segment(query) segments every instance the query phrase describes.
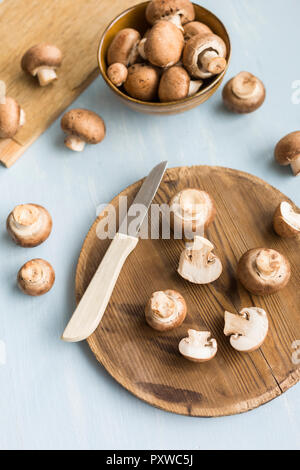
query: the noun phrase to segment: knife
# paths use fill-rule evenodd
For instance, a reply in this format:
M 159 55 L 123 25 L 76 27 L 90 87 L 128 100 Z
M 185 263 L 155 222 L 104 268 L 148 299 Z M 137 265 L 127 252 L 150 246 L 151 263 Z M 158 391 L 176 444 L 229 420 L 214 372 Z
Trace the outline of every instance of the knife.
M 128 233 L 131 223 L 137 217 L 130 215 L 130 207 L 126 219 L 126 223 L 121 223 L 119 231 L 115 236 L 110 245 L 94 276 L 81 300 L 71 318 L 62 336 L 62 340 L 69 342 L 79 342 L 89 337 L 97 328 L 103 316 L 122 268 L 127 258 L 137 245 L 140 228 L 146 216 L 158 189 L 166 169 L 168 162 L 163 161 L 153 169 L 145 180 L 131 207 L 138 204 L 139 214 L 138 223 L 134 230 L 134 233 Z

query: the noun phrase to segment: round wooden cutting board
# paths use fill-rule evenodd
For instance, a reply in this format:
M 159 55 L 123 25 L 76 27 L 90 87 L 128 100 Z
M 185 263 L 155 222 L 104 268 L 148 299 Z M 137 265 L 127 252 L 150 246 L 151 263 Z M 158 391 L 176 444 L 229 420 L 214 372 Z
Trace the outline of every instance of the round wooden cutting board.
M 117 381 L 136 396 L 150 404 L 171 412 L 187 415 L 209 417 L 241 413 L 259 406 L 280 395 L 300 379 L 300 365 L 292 343 L 300 339 L 300 260 L 299 240 L 282 240 L 272 230 L 272 216 L 279 201 L 288 200 L 283 194 L 260 179 L 245 173 L 219 167 L 199 166 L 171 169 L 167 171 L 154 201 L 159 204 L 168 202 L 175 193 L 187 187 L 199 188 L 208 191 L 216 201 L 217 217 L 205 235 L 215 246 L 215 253 L 221 258 L 224 269 L 222 276 L 214 283 L 204 286 L 194 285 L 182 279 L 177 273 L 178 260 L 185 243 L 177 240 L 140 240 L 136 248 L 126 261 L 103 319 L 97 330 L 88 340 L 89 345 L 98 360 Z M 254 247 L 271 247 L 283 253 L 291 261 L 292 275 L 290 283 L 282 292 L 266 297 L 251 296 L 237 281 L 235 275 L 238 260 L 245 251 Z M 250 354 L 241 354 L 232 349 L 227 338 L 223 335 L 225 309 L 234 313 L 252 305 L 265 309 L 269 313 L 270 329 L 267 339 L 261 349 Z M 183 325 L 174 331 L 162 333 L 152 330 L 144 321 L 144 307 L 153 291 L 175 289 L 182 293 L 186 300 L 188 308 L 188 315 Z M 99 217 L 90 230 L 84 243 L 78 265 L 76 279 L 76 294 L 79 301 L 105 253 L 109 245 L 109 240 L 101 241 L 96 234 Z M 189 328 L 210 330 L 218 342 L 218 354 L 212 361 L 202 364 L 191 363 L 179 355 L 178 344 Z M 120 195 L 127 196 L 130 204 L 143 182 L 139 181 L 125 190 L 111 202 L 117 209 Z

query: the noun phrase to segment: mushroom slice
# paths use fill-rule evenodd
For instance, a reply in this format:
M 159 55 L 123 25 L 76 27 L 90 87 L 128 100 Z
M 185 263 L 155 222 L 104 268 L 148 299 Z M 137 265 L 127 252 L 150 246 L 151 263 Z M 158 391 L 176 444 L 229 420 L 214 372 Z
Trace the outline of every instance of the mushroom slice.
M 248 291 L 256 295 L 266 295 L 274 293 L 284 288 L 288 283 L 290 279 L 291 271 L 290 265 L 287 259 L 278 252 L 272 249 L 260 248 L 250 250 L 243 255 L 238 264 L 237 272 L 237 276 L 239 280 Z
M 280 236 L 284 238 L 291 238 L 295 237 L 300 234 L 300 213 L 294 211 L 291 204 L 287 202 L 281 202 L 277 208 L 274 215 L 273 220 L 273 225 L 276 233 Z
M 226 59 L 227 51 L 224 41 L 218 36 L 214 34 L 197 34 L 186 42 L 183 53 L 183 64 L 193 78 L 205 79 L 221 73 L 225 70 L 227 63 Z
M 107 70 L 107 75 L 110 80 L 115 86 L 120 87 L 123 85 L 126 80 L 128 75 L 128 71 L 127 67 L 123 64 L 119 63 L 115 63 L 111 65 L 110 65 Z
M 182 234 L 186 240 L 192 240 L 196 234 L 202 236 L 209 225 L 214 220 L 216 213 L 215 204 L 212 198 L 207 192 L 196 189 L 188 188 L 177 193 L 170 201 L 171 221 L 171 225 L 176 238 L 182 238 Z
M 62 60 L 62 54 L 59 48 L 50 44 L 42 43 L 34 46 L 29 49 L 22 57 L 21 66 L 23 70 L 33 76 L 37 76 L 39 81 L 40 86 L 46 86 L 52 82 L 57 79 L 56 69 L 61 66 Z
M 266 93 L 264 85 L 260 79 L 248 72 L 241 72 L 230 80 L 225 86 L 223 90 L 223 100 L 228 109 L 237 113 L 251 113 L 258 109 L 263 103 L 265 99 Z
M 45 241 L 50 235 L 52 228 L 52 218 L 48 211 L 42 206 L 34 204 L 24 204 L 16 206 L 12 212 L 9 215 L 7 219 L 7 228 L 8 232 L 15 243 L 23 247 L 34 247 L 39 245 Z
M 141 38 L 140 33 L 136 30 L 132 28 L 125 28 L 118 32 L 112 41 L 108 49 L 107 58 L 107 62 L 109 66 L 115 63 L 120 63 L 127 67 L 133 64 L 137 61 L 139 55 L 138 48 L 139 43 Z
M 222 272 L 222 264 L 219 258 L 215 255 L 212 252 L 214 248 L 213 244 L 208 240 L 202 237 L 196 236 L 192 245 L 185 248 L 181 255 L 179 263 L 178 272 L 180 276 L 192 283 L 199 284 L 208 284 L 219 278 Z
M 180 60 L 184 44 L 184 40 L 182 32 L 172 23 L 168 21 L 159 21 L 153 26 L 148 35 L 147 40 L 145 43 L 144 48 L 145 55 L 147 59 L 152 65 L 165 68 L 170 67 L 178 63 Z
M 209 361 L 214 358 L 217 352 L 217 341 L 211 338 L 211 333 L 206 331 L 197 331 L 189 328 L 188 333 L 188 337 L 181 340 L 179 344 L 179 352 L 187 359 L 193 362 L 197 362 L 201 363 Z
M 81 152 L 84 148 L 86 143 L 93 144 L 98 144 L 104 139 L 106 132 L 105 124 L 102 118 L 92 111 L 78 108 L 79 109 L 73 109 L 64 114 L 61 120 L 61 128 L 67 135 L 64 142 L 66 147 L 74 151 Z
M 10 138 L 14 137 L 17 132 L 18 132 L 19 128 L 23 126 L 25 122 L 25 114 L 19 105 L 14 99 L 6 96 L 2 103 L 0 103 L 0 138 Z
M 230 336 L 230 343 L 233 348 L 240 352 L 248 353 L 257 350 L 264 342 L 268 333 L 269 324 L 266 312 L 260 308 L 252 307 L 243 309 L 238 315 L 225 311 L 225 324 L 224 333 L 226 336 Z
M 150 65 L 144 64 L 136 64 L 131 66 L 128 70 L 128 75 L 127 79 L 124 84 L 125 91 L 132 97 L 144 101 L 153 101 L 156 99 L 160 76 L 158 70 L 154 67 Z
M 177 27 L 182 28 L 182 24 L 186 24 L 186 23 L 194 20 L 195 16 L 195 12 L 193 4 L 188 0 L 152 0 L 148 5 L 146 11 L 146 18 L 149 23 L 153 25 L 158 21 L 162 20 L 166 20 L 174 23 Z
M 300 131 L 296 131 L 287 135 L 280 140 L 276 146 L 275 151 L 275 159 L 279 164 L 284 166 L 291 165 L 292 170 L 294 175 L 296 176 L 300 175 Z
M 18 274 L 18 285 L 22 292 L 28 295 L 33 296 L 38 296 L 43 295 L 49 291 L 52 287 L 55 281 L 55 273 L 51 265 L 47 261 L 40 259 L 33 259 L 25 264 L 20 270 Z
M 158 331 L 168 331 L 180 326 L 186 318 L 187 309 L 185 301 L 181 294 L 173 290 L 167 290 L 165 291 L 160 291 L 153 293 L 145 309 L 145 318 L 150 327 Z
M 198 21 L 193 21 L 184 25 L 184 37 L 185 41 L 187 41 L 193 37 L 199 34 L 205 35 L 206 34 L 212 34 L 212 30 L 205 24 Z
M 190 89 L 190 78 L 188 74 L 184 68 L 180 66 L 173 66 L 166 70 L 163 74 L 160 81 L 158 92 L 159 98 L 161 102 L 170 102 L 179 100 L 187 97 Z

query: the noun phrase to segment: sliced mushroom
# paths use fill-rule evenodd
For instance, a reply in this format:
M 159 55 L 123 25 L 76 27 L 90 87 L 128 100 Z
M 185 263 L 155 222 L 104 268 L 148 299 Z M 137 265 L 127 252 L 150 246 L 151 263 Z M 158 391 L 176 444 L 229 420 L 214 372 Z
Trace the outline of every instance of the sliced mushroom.
M 181 340 L 179 344 L 179 352 L 187 359 L 193 362 L 197 362 L 201 363 L 209 361 L 214 358 L 217 352 L 217 341 L 211 338 L 211 333 L 207 331 L 197 331 L 189 328 L 188 333 L 188 337 Z
M 30 48 L 22 57 L 21 66 L 23 70 L 33 76 L 37 76 L 39 81 L 40 86 L 46 86 L 52 82 L 57 79 L 56 69 L 61 66 L 62 60 L 62 54 L 59 48 L 51 44 L 41 43 Z
M 112 41 L 108 49 L 107 58 L 107 62 L 109 66 L 115 63 L 120 63 L 127 67 L 133 64 L 137 61 L 139 55 L 138 48 L 139 43 L 141 38 L 140 33 L 136 30 L 132 28 L 125 28 L 118 32 Z
M 79 109 L 73 109 L 64 114 L 61 120 L 61 128 L 67 135 L 64 142 L 66 147 L 74 151 L 81 152 L 84 148 L 86 143 L 93 144 L 98 144 L 105 138 L 106 132 L 105 124 L 102 118 L 92 111 L 78 108 Z
M 128 76 L 126 82 L 124 83 L 124 87 L 126 91 L 131 97 L 144 101 L 154 101 L 157 96 L 157 92 L 159 84 L 160 75 L 157 69 L 151 65 L 143 64 L 136 64 L 131 66 L 128 70 Z
M 292 238 L 297 237 L 300 233 L 300 212 L 295 212 L 291 204 L 287 202 L 281 202 L 277 208 L 274 215 L 273 220 L 273 225 L 276 233 L 280 236 L 284 238 Z
M 183 64 L 193 78 L 205 79 L 221 73 L 225 70 L 227 63 L 226 58 L 227 50 L 224 41 L 218 36 L 214 34 L 199 34 L 194 36 L 186 42 L 183 53 Z
M 258 109 L 264 102 L 266 95 L 265 87 L 262 81 L 250 73 L 248 72 L 241 72 L 230 80 L 225 86 L 223 90 L 223 100 L 228 109 L 237 113 L 251 113 Z
M 281 165 L 285 166 L 290 164 L 294 175 L 296 176 L 300 175 L 300 131 L 296 131 L 287 135 L 278 142 L 275 149 L 275 158 L 277 162 Z
M 184 37 L 185 41 L 187 41 L 193 37 L 199 34 L 205 35 L 206 34 L 211 34 L 212 30 L 205 24 L 198 21 L 193 21 L 184 25 Z
M 158 21 L 153 27 L 149 33 L 147 40 L 145 43 L 144 48 L 145 55 L 147 59 L 152 65 L 165 68 L 170 67 L 176 64 L 180 61 L 181 56 L 184 44 L 184 40 L 182 32 L 172 23 L 168 21 Z
M 243 309 L 238 315 L 225 311 L 225 324 L 224 333 L 226 336 L 230 336 L 230 343 L 233 348 L 240 352 L 250 353 L 260 348 L 267 336 L 269 325 L 267 314 L 263 309 L 254 307 L 252 307 Z
M 173 66 L 166 70 L 163 74 L 161 78 L 158 91 L 158 95 L 161 102 L 170 102 L 179 100 L 187 97 L 189 93 L 190 85 L 190 78 L 188 74 L 184 68 L 179 66 Z
M 219 258 L 215 255 L 212 252 L 214 248 L 213 244 L 208 240 L 202 237 L 196 236 L 192 245 L 185 248 L 181 255 L 179 263 L 178 272 L 180 276 L 192 283 L 199 284 L 208 284 L 219 278 L 222 272 L 222 264 Z
M 215 204 L 212 198 L 207 192 L 195 189 L 189 188 L 178 192 L 170 201 L 171 225 L 176 238 L 182 238 L 183 235 L 186 240 L 192 240 L 195 235 L 203 236 L 205 231 L 214 219 L 216 214 Z
M 0 138 L 11 138 L 15 136 L 21 126 L 22 127 L 25 123 L 25 113 L 20 106 L 14 99 L 9 97 L 5 97 L 0 104 Z
M 243 255 L 238 264 L 237 275 L 239 280 L 248 291 L 256 295 L 266 295 L 274 293 L 284 288 L 289 283 L 291 272 L 290 265 L 287 259 L 278 252 L 272 249 L 260 248 L 255 249 L 251 249 Z
M 107 75 L 110 80 L 115 86 L 120 87 L 124 84 L 127 78 L 128 74 L 128 70 L 126 66 L 120 63 L 115 63 L 111 65 L 110 65 L 107 70 Z
M 181 294 L 173 290 L 167 290 L 165 291 L 160 291 L 153 293 L 145 309 L 145 318 L 150 327 L 158 331 L 168 331 L 178 327 L 182 324 L 186 317 L 187 309 L 185 301 Z
M 39 245 L 45 241 L 50 235 L 52 228 L 52 218 L 48 211 L 42 206 L 34 204 L 17 205 L 7 218 L 7 229 L 9 234 L 16 244 L 25 247 L 34 247 Z
M 42 259 L 33 259 L 25 264 L 20 270 L 18 274 L 18 285 L 22 292 L 28 295 L 33 296 L 38 296 L 43 295 L 49 291 L 52 287 L 55 281 L 55 273 L 50 263 Z
M 166 20 L 174 23 L 177 27 L 181 28 L 186 23 L 194 20 L 195 16 L 195 12 L 193 4 L 188 0 L 152 0 L 148 5 L 146 11 L 146 18 L 149 23 L 153 25 L 157 22 L 161 20 Z

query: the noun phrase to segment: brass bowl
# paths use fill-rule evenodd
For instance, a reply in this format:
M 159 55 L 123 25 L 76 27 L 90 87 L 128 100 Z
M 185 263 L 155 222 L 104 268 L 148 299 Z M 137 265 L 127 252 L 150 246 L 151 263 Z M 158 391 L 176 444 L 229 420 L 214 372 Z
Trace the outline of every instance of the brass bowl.
M 225 70 L 219 75 L 213 77 L 205 81 L 205 84 L 198 93 L 190 97 L 180 100 L 166 103 L 154 102 L 145 102 L 131 97 L 124 92 L 122 88 L 118 88 L 111 83 L 106 73 L 107 69 L 107 65 L 106 60 L 108 48 L 116 34 L 121 30 L 128 27 L 135 28 L 143 35 L 149 27 L 145 17 L 145 11 L 149 2 L 144 2 L 126 10 L 115 18 L 109 25 L 104 32 L 100 41 L 98 52 L 98 62 L 101 74 L 107 84 L 114 93 L 118 96 L 121 101 L 132 109 L 139 112 L 150 114 L 177 114 L 191 109 L 199 105 L 204 102 L 214 94 L 221 84 L 227 70 L 231 53 L 231 47 L 229 35 L 225 27 L 219 19 L 212 13 L 206 9 L 194 3 L 196 18 L 197 20 L 206 24 L 218 35 L 223 39 L 227 47 L 227 65 Z

